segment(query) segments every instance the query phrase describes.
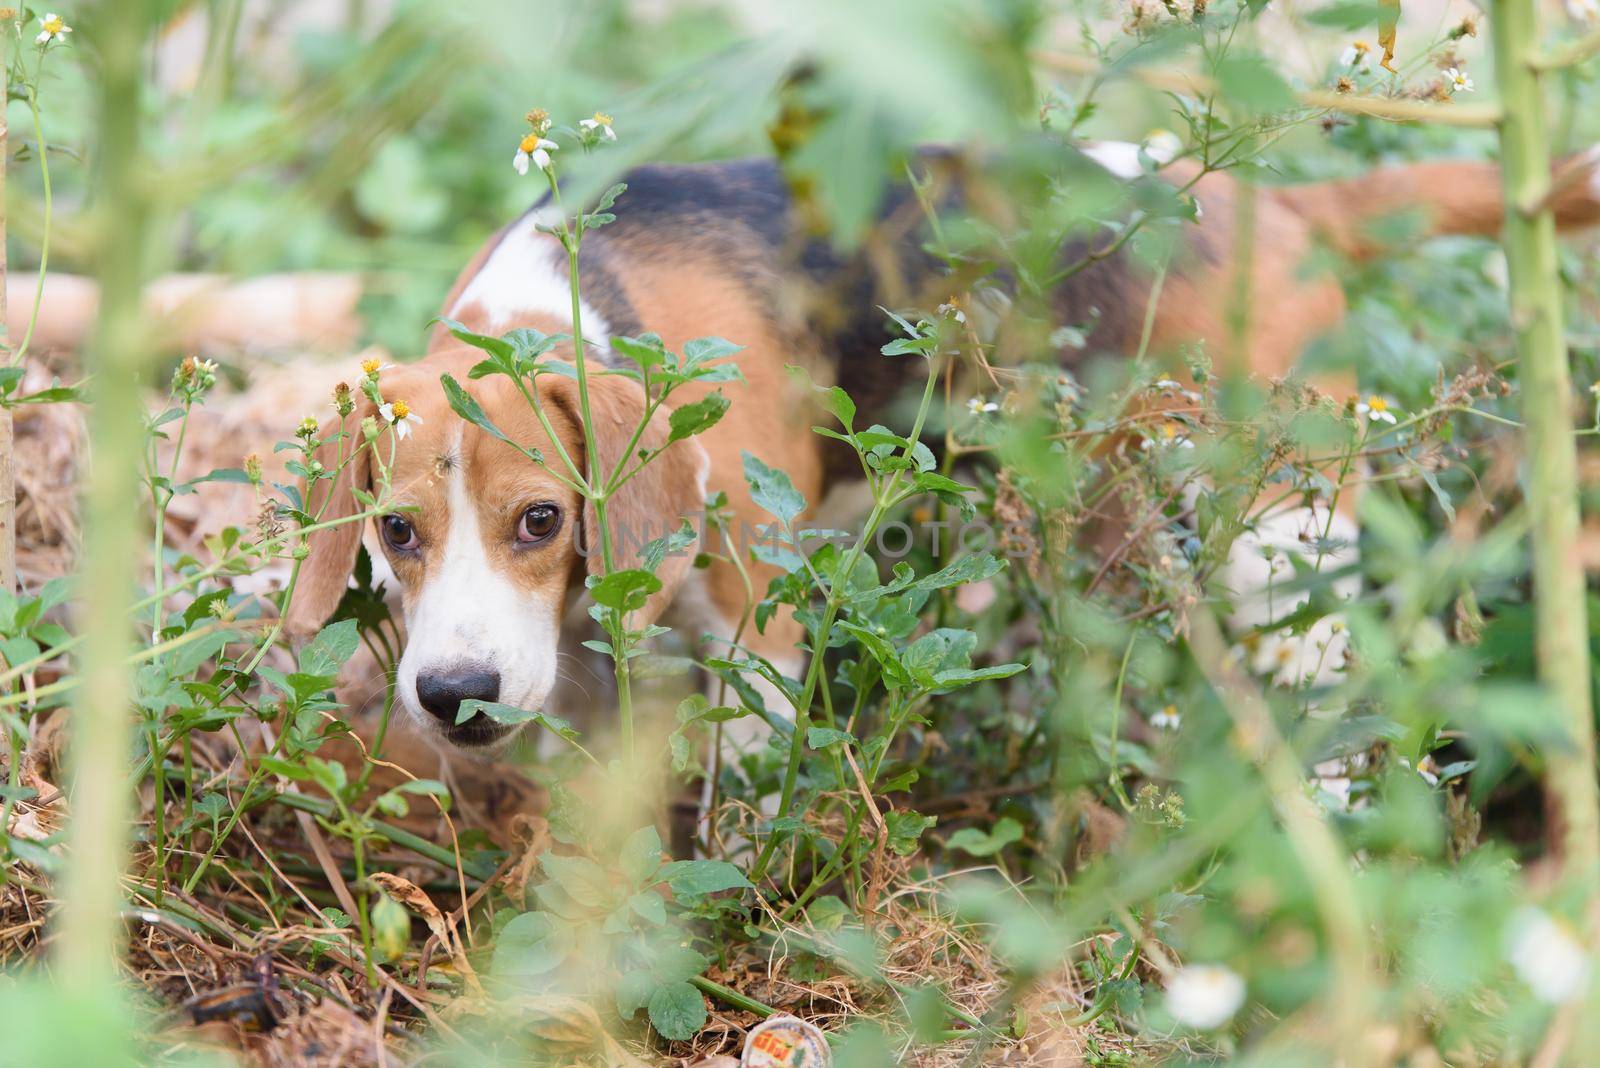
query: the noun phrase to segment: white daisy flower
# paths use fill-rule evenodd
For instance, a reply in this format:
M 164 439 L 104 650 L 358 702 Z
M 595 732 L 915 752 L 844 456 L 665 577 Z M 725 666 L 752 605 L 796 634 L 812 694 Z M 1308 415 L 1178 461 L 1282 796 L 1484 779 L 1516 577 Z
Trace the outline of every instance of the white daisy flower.
M 62 39 L 73 31 L 64 21 L 60 15 L 53 13 L 47 13 L 41 21 L 41 31 L 36 38 L 36 44 L 43 46 Z
M 1211 964 L 1186 965 L 1170 978 L 1167 984 L 1165 1002 L 1168 1012 L 1180 1023 L 1198 1030 L 1213 1030 L 1228 1022 L 1244 1004 L 1246 989 L 1245 981 L 1235 972 L 1223 965 Z
M 399 440 L 404 440 L 415 426 L 420 425 L 423 421 L 421 417 L 413 412 L 405 400 L 396 400 L 391 402 L 387 402 L 380 406 L 379 413 L 385 421 L 392 425 Z
M 1340 56 L 1340 66 L 1353 69 L 1360 73 L 1370 73 L 1370 61 L 1371 47 L 1366 41 L 1356 40 L 1351 43 Z
M 1183 388 L 1180 383 L 1175 380 L 1163 377 L 1158 379 L 1152 383 L 1151 389 L 1164 394 L 1173 394 L 1181 392 Z
M 1141 146 L 1145 154 L 1157 163 L 1163 165 L 1175 159 L 1183 150 L 1183 142 L 1175 133 L 1165 129 L 1155 129 L 1146 134 Z
M 1001 408 L 997 402 L 986 402 L 980 397 L 972 397 L 967 403 L 967 410 L 974 415 L 978 415 L 995 412 Z
M 967 323 L 967 318 L 956 299 L 952 297 L 950 300 L 940 305 L 937 310 L 937 314 L 942 318 L 947 317 L 953 318 L 957 323 L 963 324 Z
M 1507 930 L 1506 954 L 1518 976 L 1541 1000 L 1552 1003 L 1570 1002 L 1581 996 L 1587 988 L 1591 964 L 1587 952 L 1576 934 L 1564 921 L 1536 908 L 1524 907 L 1513 915 Z
M 1362 416 L 1372 421 L 1384 422 L 1394 426 L 1397 417 L 1385 398 L 1374 394 L 1369 396 L 1365 401 L 1357 404 L 1355 410 L 1358 416 Z
M 1424 756 L 1414 769 L 1408 758 L 1402 757 L 1398 759 L 1399 764 L 1414 771 L 1427 783 L 1431 786 L 1435 786 L 1439 783 L 1438 766 L 1431 756 Z
M 613 142 L 617 140 L 611 116 L 602 112 L 596 112 L 592 118 L 580 120 L 579 125 L 587 134 Z
M 513 162 L 514 167 L 521 176 L 528 173 L 530 161 L 541 170 L 548 170 L 551 160 L 549 153 L 559 147 L 556 142 L 546 139 L 536 132 L 527 134 L 521 141 Z
M 1177 710 L 1175 705 L 1169 704 L 1149 718 L 1150 727 L 1163 731 L 1177 731 L 1181 725 L 1181 714 Z
M 1140 448 L 1146 450 L 1157 448 L 1194 448 L 1194 444 L 1183 432 L 1183 425 L 1173 420 L 1169 420 L 1160 427 L 1152 437 L 1145 439 Z
M 382 371 L 392 369 L 395 364 L 383 362 L 374 357 L 369 357 L 361 361 L 361 367 L 364 377 L 371 379 L 377 379 Z
M 1471 78 L 1457 68 L 1451 67 L 1445 73 L 1451 93 L 1473 92 L 1475 87 Z

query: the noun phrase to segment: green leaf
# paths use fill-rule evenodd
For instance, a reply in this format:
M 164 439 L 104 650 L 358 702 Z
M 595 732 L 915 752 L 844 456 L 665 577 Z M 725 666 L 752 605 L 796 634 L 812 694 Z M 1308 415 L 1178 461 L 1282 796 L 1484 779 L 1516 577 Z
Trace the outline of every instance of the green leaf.
M 643 607 L 650 596 L 662 589 L 662 581 L 649 571 L 641 569 L 625 569 L 608 573 L 589 587 L 590 595 L 596 603 L 605 607 L 625 612 L 635 611 Z
M 1023 826 L 1012 817 L 1001 817 L 990 831 L 986 832 L 974 827 L 961 828 L 949 836 L 945 844 L 947 850 L 958 849 L 977 857 L 986 857 L 996 854 L 1007 845 L 1020 840 L 1023 836 Z
M 647 333 L 636 338 L 624 336 L 610 338 L 609 346 L 614 352 L 628 359 L 642 369 L 657 367 L 665 362 L 667 354 L 661 338 L 653 333 Z
M 632 1019 L 639 1010 L 646 1007 L 658 984 L 655 978 L 647 970 L 639 970 L 624 973 L 619 977 L 614 987 L 614 995 L 619 1015 L 625 1019 Z
M 853 432 L 853 422 L 857 409 L 853 400 L 843 388 L 838 386 L 832 386 L 823 391 L 825 405 L 844 427 L 847 433 Z
M 642 891 L 629 897 L 629 907 L 638 915 L 654 925 L 663 927 L 667 922 L 667 915 L 664 901 L 659 894 L 648 891 Z
M 563 856 L 547 853 L 540 857 L 540 864 L 546 875 L 578 904 L 590 908 L 596 908 L 610 904 L 614 895 L 610 879 L 604 869 L 588 858 L 577 856 Z
M 330 794 L 337 797 L 342 796 L 348 784 L 347 775 L 343 765 L 335 761 L 330 761 L 314 756 L 306 758 L 306 766 L 312 780 Z
M 622 871 L 633 885 L 642 885 L 660 868 L 663 849 L 661 840 L 655 827 L 651 825 L 643 828 L 631 835 L 622 848 L 621 857 Z
M 531 722 L 536 723 L 570 741 L 576 741 L 580 736 L 569 722 L 560 717 L 539 711 L 524 710 L 505 704 L 468 699 L 462 702 L 457 715 L 456 724 L 464 723 L 480 712 L 496 722 L 506 725 L 514 725 Z
M 1295 105 L 1296 97 L 1286 82 L 1261 54 L 1227 54 L 1217 64 L 1216 75 L 1219 88 L 1223 96 L 1234 104 L 1250 112 L 1260 114 L 1285 110 Z
M 743 469 L 746 480 L 750 487 L 752 497 L 758 505 L 784 523 L 789 524 L 806 509 L 806 500 L 795 488 L 786 473 L 769 466 L 748 451 L 742 451 Z
M 889 595 L 913 591 L 928 592 L 987 579 L 1004 569 L 1005 563 L 991 553 L 976 553 L 963 557 L 937 572 L 918 578 L 908 564 L 896 565 L 895 580 L 885 585 L 864 590 L 852 596 L 854 602 L 877 599 Z
M 743 350 L 743 346 L 719 337 L 711 336 L 688 340 L 684 346 L 684 357 L 690 366 L 696 365 L 714 360 L 731 356 Z
M 512 980 L 544 975 L 558 968 L 572 950 L 573 942 L 570 926 L 557 920 L 548 913 L 534 911 L 520 914 L 507 923 L 497 937 L 491 963 L 491 974 L 499 979 Z
M 462 324 L 446 317 L 438 317 L 431 321 L 443 325 L 458 340 L 487 353 L 509 364 L 514 359 L 515 351 L 512 345 L 503 339 L 477 333 L 469 330 Z
M 492 422 L 477 401 L 449 374 L 442 374 L 440 380 L 442 389 L 451 408 L 457 415 L 500 440 L 510 442 L 509 438 Z
M 701 433 L 715 425 L 728 410 L 729 402 L 719 389 L 697 400 L 674 409 L 669 416 L 669 443 L 684 439 Z
M 336 676 L 340 668 L 354 655 L 359 643 L 358 625 L 355 620 L 341 620 L 324 628 L 302 650 L 298 661 L 300 674 L 327 677 Z
M 679 898 L 692 899 L 727 890 L 748 888 L 752 885 L 735 865 L 722 860 L 697 860 L 693 861 L 677 861 L 666 864 L 661 870 L 660 877 Z
M 937 822 L 937 817 L 923 815 L 911 810 L 896 810 L 885 814 L 884 820 L 888 834 L 888 845 L 897 855 L 910 856 L 917 852 L 922 833 Z
M 1335 3 L 1306 13 L 1304 17 L 1309 24 L 1347 31 L 1361 30 L 1379 23 L 1381 16 L 1381 6 L 1372 0 L 1341 0 Z
M 680 981 L 660 985 L 652 993 L 646 1006 L 652 1026 L 661 1036 L 671 1041 L 684 1041 L 692 1037 L 706 1024 L 707 1016 L 704 1001 L 699 991 L 687 982 Z
M 810 748 L 817 750 L 823 750 L 833 745 L 842 744 L 849 745 L 854 741 L 854 737 L 846 731 L 827 727 L 814 726 L 807 729 L 807 743 Z

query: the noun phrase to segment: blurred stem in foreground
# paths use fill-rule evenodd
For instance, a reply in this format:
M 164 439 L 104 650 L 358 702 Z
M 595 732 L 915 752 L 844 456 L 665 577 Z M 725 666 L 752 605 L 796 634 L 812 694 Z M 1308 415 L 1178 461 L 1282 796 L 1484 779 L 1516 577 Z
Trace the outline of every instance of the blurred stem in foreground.
M 1517 335 L 1533 540 L 1533 564 L 1539 677 L 1559 704 L 1569 745 L 1549 749 L 1546 796 L 1560 840 L 1555 842 L 1568 873 L 1591 885 L 1600 871 L 1600 794 L 1597 790 L 1586 611 L 1586 582 L 1578 544 L 1579 518 L 1576 449 L 1571 426 L 1572 386 L 1568 367 L 1554 218 L 1548 199 L 1551 169 L 1540 74 L 1538 15 L 1534 0 L 1494 0 L 1492 33 L 1495 64 L 1504 102 L 1500 128 L 1506 207 L 1503 242 L 1509 270 L 1512 323 Z
M 144 43 L 157 5 L 151 0 L 113 0 L 96 6 L 91 24 L 100 73 L 95 173 L 101 297 L 98 326 L 91 354 L 95 384 L 91 423 L 91 470 L 84 503 L 82 686 L 73 710 L 70 852 L 57 928 L 57 970 L 84 999 L 104 997 L 115 986 L 122 900 L 120 877 L 126 854 L 129 815 L 125 785 L 132 680 L 125 662 L 132 648 L 130 615 L 141 544 L 138 458 L 141 454 L 142 414 L 136 382 L 148 335 L 140 319 L 140 293 L 146 264 L 148 184 L 138 148 Z

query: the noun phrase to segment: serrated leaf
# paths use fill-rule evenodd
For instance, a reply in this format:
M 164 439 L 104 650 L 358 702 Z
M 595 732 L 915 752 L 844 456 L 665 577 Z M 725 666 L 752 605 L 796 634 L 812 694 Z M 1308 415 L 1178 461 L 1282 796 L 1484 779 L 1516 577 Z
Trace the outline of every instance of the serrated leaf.
M 692 339 L 685 343 L 683 353 L 686 360 L 691 366 L 713 360 L 731 356 L 743 350 L 743 346 L 719 337 L 711 336 Z
M 624 612 L 636 611 L 644 606 L 650 596 L 662 589 L 662 582 L 658 577 L 648 571 L 636 568 L 614 571 L 602 577 L 589 588 L 590 597 L 599 605 Z
M 805 499 L 794 486 L 788 475 L 782 471 L 769 466 L 748 451 L 742 451 L 743 471 L 755 503 L 786 524 L 790 523 L 800 515 L 806 507 Z
M 885 814 L 884 818 L 890 849 L 900 856 L 910 856 L 917 852 L 921 835 L 927 829 L 937 823 L 937 817 L 927 816 L 908 809 L 893 811 Z
M 331 677 L 336 676 L 340 668 L 354 655 L 359 643 L 358 627 L 355 620 L 341 620 L 322 629 L 302 650 L 298 659 L 299 673 L 303 675 Z
M 656 986 L 647 1004 L 647 1010 L 652 1026 L 662 1037 L 672 1041 L 685 1041 L 694 1036 L 705 1024 L 708 1017 L 703 998 L 699 991 L 687 982 L 673 982 Z
M 729 408 L 729 401 L 719 390 L 706 395 L 698 400 L 675 408 L 669 415 L 669 443 L 681 440 L 702 433 L 718 423 Z

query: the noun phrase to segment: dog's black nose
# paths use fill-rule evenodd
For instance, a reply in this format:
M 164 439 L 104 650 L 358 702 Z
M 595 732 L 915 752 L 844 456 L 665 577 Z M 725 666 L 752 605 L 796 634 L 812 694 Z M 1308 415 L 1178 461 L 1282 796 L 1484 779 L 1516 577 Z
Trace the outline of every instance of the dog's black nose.
M 418 675 L 416 686 L 418 698 L 423 707 L 432 715 L 446 724 L 454 724 L 462 701 L 474 699 L 486 702 L 495 702 L 499 696 L 500 678 L 497 672 L 480 667 L 472 666 L 442 672 Z

